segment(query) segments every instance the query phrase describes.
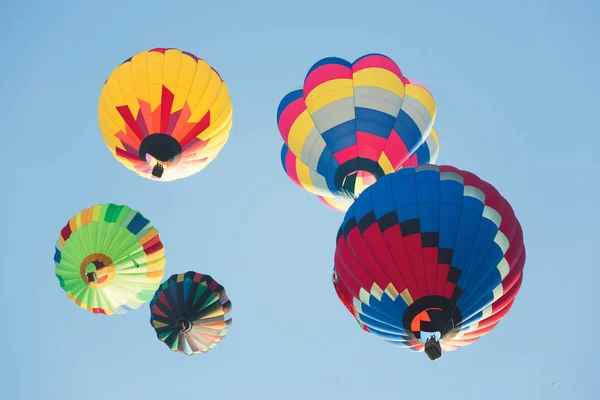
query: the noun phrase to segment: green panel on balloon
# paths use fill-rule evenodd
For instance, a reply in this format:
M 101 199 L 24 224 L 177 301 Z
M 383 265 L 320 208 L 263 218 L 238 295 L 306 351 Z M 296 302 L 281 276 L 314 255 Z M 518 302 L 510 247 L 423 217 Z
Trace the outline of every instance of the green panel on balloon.
M 140 213 L 126 206 L 111 204 L 103 204 L 85 209 L 70 219 L 61 232 L 55 248 L 55 272 L 60 285 L 72 301 L 90 312 L 107 315 L 122 314 L 135 309 L 149 301 L 163 278 L 165 265 L 164 248 L 159 235 L 153 224 Z
M 161 284 L 150 303 L 151 317 L 151 323 L 156 332 L 158 339 L 164 342 L 171 350 L 189 355 L 208 352 L 221 342 L 227 333 L 232 321 L 229 315 L 232 306 L 224 288 L 209 276 L 190 271 L 185 273 L 172 275 L 168 280 Z

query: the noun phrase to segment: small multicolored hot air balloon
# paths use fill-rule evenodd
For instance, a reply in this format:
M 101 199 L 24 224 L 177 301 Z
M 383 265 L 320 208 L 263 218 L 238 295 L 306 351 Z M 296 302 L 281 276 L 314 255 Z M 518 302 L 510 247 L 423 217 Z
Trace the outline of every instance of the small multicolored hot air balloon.
M 232 125 L 232 105 L 227 87 L 219 75 L 209 64 L 190 53 L 175 49 L 157 48 L 141 52 L 130 58 L 113 71 L 103 86 L 98 107 L 98 121 L 105 142 L 115 158 L 128 168 L 147 178 L 169 181 L 187 177 L 200 171 L 215 158 L 226 142 Z
M 281 157 L 284 170 L 291 180 L 306 190 L 317 195 L 326 204 L 336 210 L 345 211 L 359 194 L 383 175 L 391 173 L 405 166 L 414 166 L 435 162 L 439 151 L 439 143 L 433 127 L 436 111 L 435 101 L 425 86 L 404 76 L 394 61 L 382 54 L 368 54 L 351 63 L 339 58 L 324 58 L 313 65 L 305 78 L 303 88 L 293 91 L 284 97 L 280 103 L 277 116 L 279 130 L 284 141 Z
M 151 316 L 150 321 L 156 332 L 158 339 L 164 342 L 171 350 L 190 355 L 208 352 L 224 339 L 232 322 L 229 313 L 232 307 L 231 303 L 223 287 L 213 280 L 211 276 L 189 271 L 185 273 L 173 275 L 160 286 L 150 304 Z
M 364 191 L 348 210 L 338 233 L 334 264 L 333 282 L 341 301 L 365 329 L 397 346 L 425 352 L 432 359 L 440 358 L 442 350 L 449 351 L 468 345 L 492 330 L 509 311 L 520 288 L 526 255 L 521 226 L 509 204 L 494 187 L 473 174 L 448 166 L 423 165 L 418 167 L 408 167 L 383 177 Z
M 151 299 L 164 275 L 165 258 L 163 245 L 153 224 L 140 213 L 126 206 L 111 204 L 93 206 L 72 217 L 62 230 L 56 245 L 54 258 L 57 278 L 71 300 L 90 312 L 108 315 L 123 314 L 138 307 Z

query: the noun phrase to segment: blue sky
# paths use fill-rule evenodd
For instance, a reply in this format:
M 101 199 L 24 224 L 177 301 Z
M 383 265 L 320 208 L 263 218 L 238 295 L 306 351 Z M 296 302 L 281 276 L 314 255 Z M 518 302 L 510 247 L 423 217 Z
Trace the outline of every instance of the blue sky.
M 600 5 L 593 1 L 377 1 L 301 1 L 297 2 L 108 1 L 16 2 L 0 5 L 0 42 L 2 46 L 0 112 L 4 172 L 0 261 L 2 318 L 0 368 L 6 399 L 156 399 L 176 397 L 247 399 L 307 399 L 422 398 L 440 396 L 457 399 L 593 399 L 597 369 L 598 300 L 594 292 L 598 275 L 597 252 L 599 139 L 595 125 L 599 80 Z M 297 187 L 284 175 L 278 159 L 282 142 L 275 121 L 280 98 L 301 84 L 309 67 L 322 57 L 337 56 L 352 60 L 371 51 L 391 56 L 407 75 L 426 83 L 437 101 L 436 129 L 442 142 L 438 162 L 469 170 L 495 185 L 513 206 L 523 226 L 528 255 L 523 285 L 512 310 L 494 331 L 472 345 L 430 362 L 424 354 L 399 350 L 360 329 L 337 299 L 330 280 L 336 232 L 343 217 Z M 54 276 L 53 249 L 61 228 L 71 216 L 90 205 L 108 202 L 126 204 L 141 211 L 156 224 L 166 248 L 166 276 L 191 270 L 209 274 L 224 285 L 233 303 L 233 325 L 225 341 L 208 354 L 189 357 L 171 352 L 154 337 L 147 305 L 124 316 L 105 317 L 89 314 L 69 301 Z M 115 161 L 103 143 L 97 124 L 97 104 L 102 84 L 115 66 L 139 51 L 155 47 L 176 47 L 194 53 L 214 66 L 228 84 L 234 106 L 234 123 L 229 141 L 215 161 L 199 174 L 184 180 L 163 184 L 140 178 Z

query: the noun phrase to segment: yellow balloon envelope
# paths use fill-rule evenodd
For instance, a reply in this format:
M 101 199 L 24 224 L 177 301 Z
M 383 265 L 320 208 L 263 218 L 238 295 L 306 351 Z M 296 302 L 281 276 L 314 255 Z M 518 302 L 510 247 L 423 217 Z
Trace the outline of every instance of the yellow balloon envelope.
M 113 71 L 103 86 L 98 107 L 99 126 L 106 144 L 115 158 L 128 168 L 149 179 L 168 181 L 185 178 L 200 171 L 215 158 L 226 142 L 232 125 L 232 105 L 227 87 L 219 75 L 209 64 L 190 53 L 175 49 L 157 48 L 141 52 L 127 60 Z

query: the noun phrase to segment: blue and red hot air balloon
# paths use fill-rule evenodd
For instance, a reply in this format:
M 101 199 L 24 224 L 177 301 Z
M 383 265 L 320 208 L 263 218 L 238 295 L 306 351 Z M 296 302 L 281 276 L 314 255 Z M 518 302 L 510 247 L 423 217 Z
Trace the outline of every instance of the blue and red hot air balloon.
M 334 263 L 333 281 L 338 297 L 364 329 L 400 347 L 426 352 L 431 359 L 439 358 L 442 350 L 450 351 L 472 343 L 492 330 L 509 311 L 520 288 L 526 255 L 521 227 L 510 205 L 493 186 L 471 173 L 447 166 L 422 165 L 418 167 L 408 167 L 381 178 L 364 192 L 350 207 L 338 232 Z

